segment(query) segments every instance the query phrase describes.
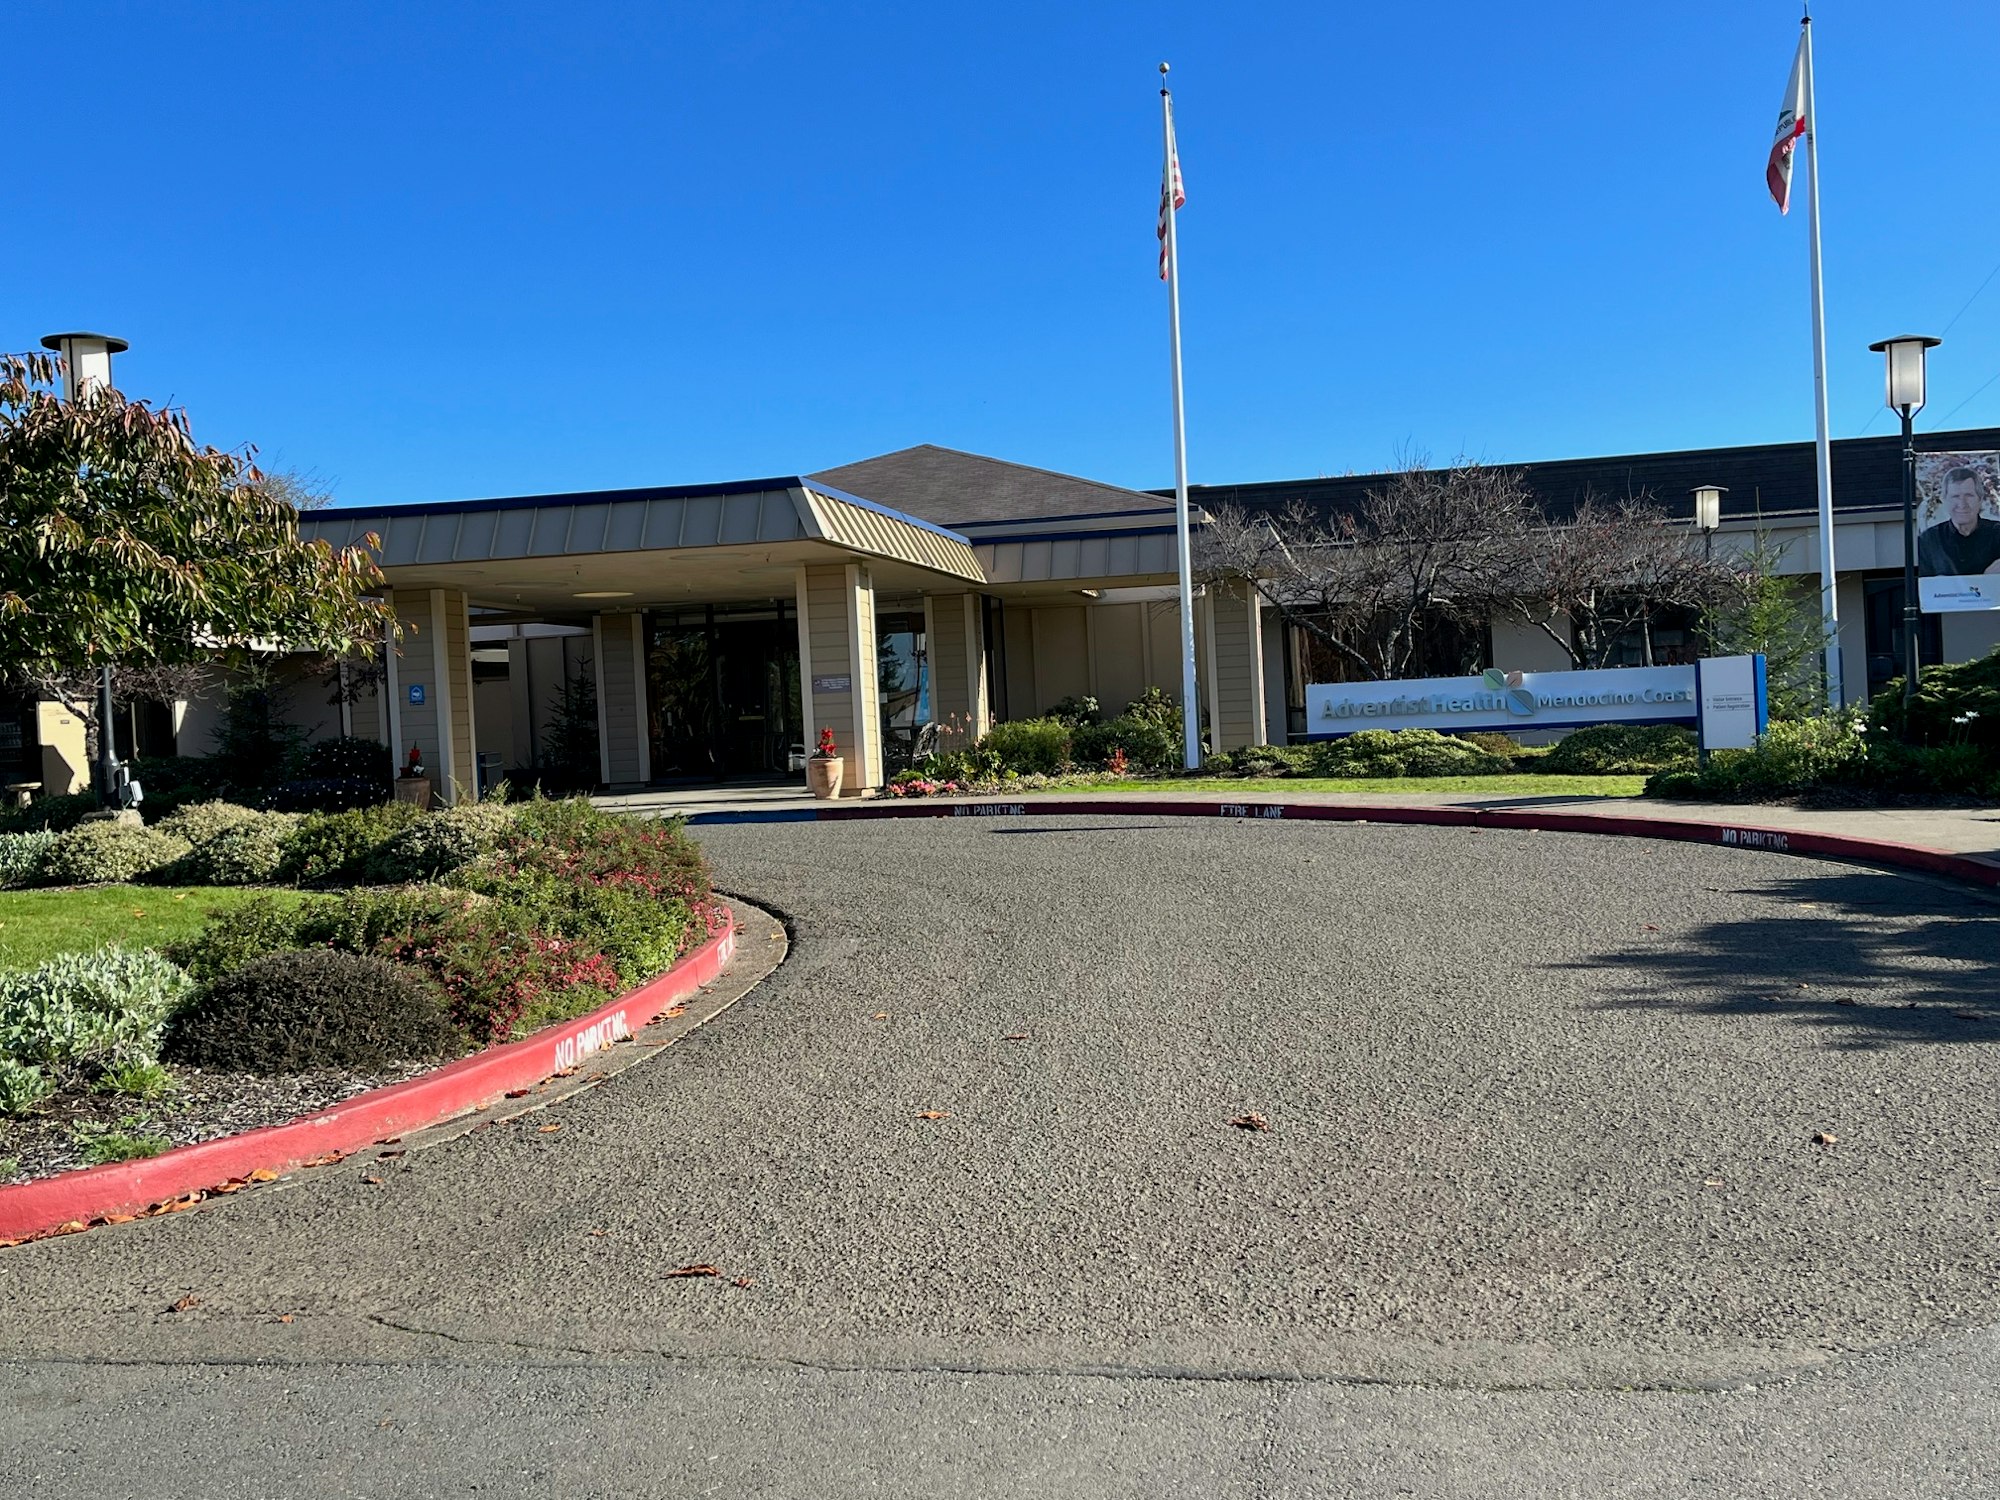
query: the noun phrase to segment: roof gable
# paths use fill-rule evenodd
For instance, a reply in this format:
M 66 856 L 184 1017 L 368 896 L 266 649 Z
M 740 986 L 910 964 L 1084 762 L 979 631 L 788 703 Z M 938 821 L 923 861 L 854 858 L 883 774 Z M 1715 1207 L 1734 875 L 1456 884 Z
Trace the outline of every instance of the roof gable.
M 831 486 L 944 526 L 1133 513 L 1171 513 L 1171 504 L 1146 493 L 925 443 L 808 476 L 811 482 Z

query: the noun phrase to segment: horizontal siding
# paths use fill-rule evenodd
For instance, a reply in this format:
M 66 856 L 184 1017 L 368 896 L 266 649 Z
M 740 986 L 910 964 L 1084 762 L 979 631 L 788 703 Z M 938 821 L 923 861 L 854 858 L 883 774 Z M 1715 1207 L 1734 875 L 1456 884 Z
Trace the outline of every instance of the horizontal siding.
M 641 780 L 640 734 L 644 731 L 634 690 L 634 652 L 629 615 L 605 615 L 601 617 L 599 679 L 604 711 L 604 722 L 611 783 L 628 784 Z

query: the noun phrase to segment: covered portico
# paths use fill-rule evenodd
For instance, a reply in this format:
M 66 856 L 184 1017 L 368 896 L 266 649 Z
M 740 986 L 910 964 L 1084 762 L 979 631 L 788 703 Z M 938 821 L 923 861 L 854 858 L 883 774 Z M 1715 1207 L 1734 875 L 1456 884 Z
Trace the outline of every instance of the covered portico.
M 598 713 L 600 780 L 610 788 L 645 786 L 670 769 L 655 765 L 655 748 L 672 741 L 674 707 L 649 688 L 649 617 L 671 623 L 705 611 L 713 637 L 715 614 L 775 618 L 795 632 L 797 744 L 811 745 L 825 727 L 848 762 L 848 791 L 863 796 L 884 783 L 877 610 L 885 599 L 916 602 L 930 641 L 929 700 L 933 716 L 955 715 L 982 734 L 988 723 L 982 568 L 963 535 L 800 476 L 711 486 L 673 487 L 326 512 L 307 519 L 306 532 L 346 546 L 374 531 L 404 640 L 386 659 L 386 733 L 393 747 L 434 757 L 446 801 L 475 789 L 481 735 L 474 684 L 474 635 L 525 621 L 587 628 Z

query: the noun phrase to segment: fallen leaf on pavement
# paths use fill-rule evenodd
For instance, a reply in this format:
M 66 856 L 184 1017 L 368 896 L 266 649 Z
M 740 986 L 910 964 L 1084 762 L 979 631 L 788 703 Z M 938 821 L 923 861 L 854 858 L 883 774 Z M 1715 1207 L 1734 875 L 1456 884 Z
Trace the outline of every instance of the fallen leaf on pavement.
M 1269 1132 L 1271 1127 L 1267 1117 L 1257 1112 L 1252 1112 L 1232 1118 L 1228 1123 L 1232 1127 L 1250 1131 Z
M 378 1160 L 398 1158 L 403 1156 L 406 1152 L 402 1149 L 395 1149 L 378 1152 Z
M 1811 1141 L 1815 1144 L 1825 1146 L 1837 1144 L 1839 1137 L 1831 1131 L 1822 1131 L 1814 1134 Z
M 277 1179 L 280 1174 L 274 1170 L 266 1168 L 257 1168 L 248 1174 L 248 1180 L 257 1183 L 269 1182 Z
M 950 1117 L 950 1113 L 946 1111 L 934 1110 L 918 1112 L 917 1118 L 924 1120 L 938 1120 Z
M 282 1324 L 289 1324 L 295 1321 L 294 1315 L 288 1314 L 280 1315 L 274 1321 Z
M 183 1296 L 170 1305 L 168 1310 L 174 1312 L 186 1312 L 200 1305 L 200 1299 L 192 1294 Z
M 521 1089 L 506 1091 L 505 1097 L 511 1099 L 525 1097 L 530 1091 L 526 1088 Z
M 878 1020 L 890 1019 L 890 1013 L 885 1011 L 874 1013 L 872 1018 Z
M 378 1176 L 369 1175 L 363 1177 L 360 1181 L 365 1185 L 382 1185 L 383 1179 Z
M 1024 1041 L 1029 1039 L 1029 1034 L 1025 1033 L 1014 1033 L 1003 1036 L 1003 1040 L 1012 1042 L 1017 1041 Z
M 668 1278 L 720 1277 L 722 1273 L 712 1264 L 698 1263 L 683 1266 L 666 1273 Z
M 1647 923 L 1642 925 L 1641 930 L 1648 932 L 1658 932 L 1662 929 L 1656 924 Z
M 673 1018 L 685 1014 L 687 1007 L 683 1003 L 666 1008 L 661 1014 L 667 1018 Z
M 309 1166 L 324 1166 L 336 1164 L 345 1159 L 350 1153 L 336 1150 L 325 1152 L 305 1164 Z
M 733 1284 L 736 1288 L 746 1289 L 755 1285 L 754 1279 L 746 1277 L 736 1277 Z
M 538 1127 L 538 1133 L 550 1133 L 558 1131 L 563 1127 L 560 1123 L 552 1123 L 543 1125 Z

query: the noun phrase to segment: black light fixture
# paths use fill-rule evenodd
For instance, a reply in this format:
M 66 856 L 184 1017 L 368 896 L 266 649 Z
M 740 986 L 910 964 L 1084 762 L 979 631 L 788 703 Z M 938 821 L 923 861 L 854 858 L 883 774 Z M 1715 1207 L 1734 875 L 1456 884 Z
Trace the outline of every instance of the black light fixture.
M 1915 525 L 1915 454 L 1912 423 L 1914 416 L 1926 403 L 1926 353 L 1941 343 L 1938 338 L 1919 335 L 1904 335 L 1870 344 L 1870 350 L 1885 355 L 1885 402 L 1900 415 L 1903 436 L 1904 574 L 1904 700 L 1906 709 L 1915 695 L 1920 670 L 1919 647 L 1920 608 L 1917 591 Z
M 1728 492 L 1726 488 L 1714 485 L 1704 485 L 1693 488 L 1694 514 L 1694 526 L 1704 534 L 1704 557 L 1712 556 L 1712 538 L 1720 523 L 1720 511 L 1721 497 Z

